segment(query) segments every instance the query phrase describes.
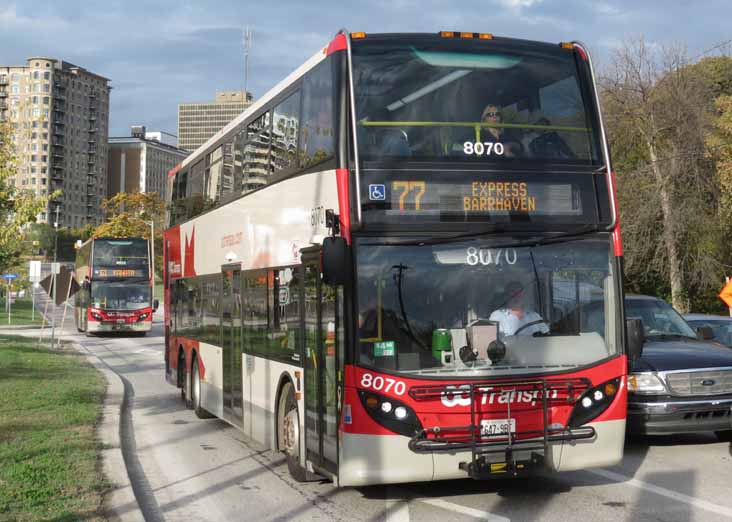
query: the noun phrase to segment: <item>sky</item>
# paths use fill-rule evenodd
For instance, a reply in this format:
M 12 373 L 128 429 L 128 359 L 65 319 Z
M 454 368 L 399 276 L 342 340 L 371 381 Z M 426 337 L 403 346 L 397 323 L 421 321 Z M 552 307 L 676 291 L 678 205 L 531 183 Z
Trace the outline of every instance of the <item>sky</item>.
M 145 0 L 105 1 L 85 0 L 0 0 L 0 65 L 24 65 L 29 56 L 47 56 L 68 61 L 111 79 L 110 136 L 129 136 L 129 125 L 144 124 L 149 129 L 177 133 L 177 103 L 213 100 L 216 90 L 241 90 L 244 84 L 242 29 L 246 24 L 253 30 L 248 87 L 256 99 L 329 42 L 339 29 L 370 32 L 435 32 L 442 30 L 489 32 L 495 35 L 553 42 L 580 40 L 588 46 L 599 69 L 612 60 L 612 53 L 625 42 L 642 37 L 654 47 L 682 44 L 692 58 L 732 38 L 729 22 L 732 17 L 732 3 L 728 0 L 707 0 L 703 2 L 668 0 L 375 0 L 269 1 L 233 0 L 199 1 Z

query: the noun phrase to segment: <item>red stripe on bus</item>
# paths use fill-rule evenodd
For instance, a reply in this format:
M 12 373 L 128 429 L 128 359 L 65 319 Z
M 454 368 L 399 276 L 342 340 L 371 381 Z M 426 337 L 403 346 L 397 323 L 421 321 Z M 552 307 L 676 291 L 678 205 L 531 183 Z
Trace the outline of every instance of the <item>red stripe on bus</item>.
M 350 229 L 351 225 L 350 220 L 350 204 L 349 181 L 349 172 L 347 168 L 340 168 L 336 170 L 337 185 L 339 208 L 339 217 L 341 232 L 341 234 L 349 245 L 351 242 L 351 236 Z
M 584 61 L 588 61 L 588 56 L 585 50 L 579 45 L 575 43 L 574 46 L 580 56 L 580 58 Z
M 338 34 L 329 44 L 325 55 L 329 55 L 335 52 L 345 50 L 347 49 L 347 42 L 345 34 Z
M 611 179 L 612 197 L 616 219 L 615 226 L 613 230 L 612 235 L 615 256 L 619 257 L 623 256 L 623 249 L 620 228 L 620 221 L 619 210 L 617 202 L 616 176 L 614 171 L 610 173 Z

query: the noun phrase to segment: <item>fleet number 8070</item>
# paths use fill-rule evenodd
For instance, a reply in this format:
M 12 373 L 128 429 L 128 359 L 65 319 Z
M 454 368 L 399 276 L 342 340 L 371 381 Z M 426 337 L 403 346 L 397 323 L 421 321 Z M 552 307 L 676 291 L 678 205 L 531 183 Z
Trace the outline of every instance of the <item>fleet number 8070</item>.
M 464 154 L 481 156 L 486 155 L 503 155 L 505 151 L 504 145 L 499 142 L 474 142 L 466 141 L 464 144 Z

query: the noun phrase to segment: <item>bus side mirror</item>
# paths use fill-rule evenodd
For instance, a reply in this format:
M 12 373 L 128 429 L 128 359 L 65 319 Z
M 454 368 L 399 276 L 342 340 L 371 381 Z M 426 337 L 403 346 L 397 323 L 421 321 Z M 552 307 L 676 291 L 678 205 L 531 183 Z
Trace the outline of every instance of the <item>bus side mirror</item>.
M 714 332 L 710 326 L 702 326 L 697 328 L 696 332 L 698 337 L 702 340 L 714 340 Z
M 631 361 L 641 358 L 644 341 L 644 333 L 642 320 L 638 318 L 626 318 L 627 355 Z
M 156 312 L 159 306 L 159 301 L 158 299 L 154 299 L 153 304 L 153 311 Z
M 322 263 L 323 281 L 327 284 L 336 286 L 345 284 L 350 272 L 350 250 L 344 238 L 340 237 L 327 237 L 323 240 L 322 255 Z

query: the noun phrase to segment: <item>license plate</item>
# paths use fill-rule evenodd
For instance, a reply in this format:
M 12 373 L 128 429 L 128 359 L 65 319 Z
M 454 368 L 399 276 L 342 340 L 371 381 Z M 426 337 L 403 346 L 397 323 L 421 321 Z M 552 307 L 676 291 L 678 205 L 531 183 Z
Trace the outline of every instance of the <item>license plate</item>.
M 515 419 L 511 418 L 509 423 L 509 419 L 501 419 L 481 420 L 481 435 L 489 437 L 492 436 L 504 436 L 508 434 L 510 424 L 510 430 L 513 434 L 516 430 L 516 426 Z
M 126 323 L 126 320 L 124 319 L 117 319 L 116 323 L 122 325 Z

